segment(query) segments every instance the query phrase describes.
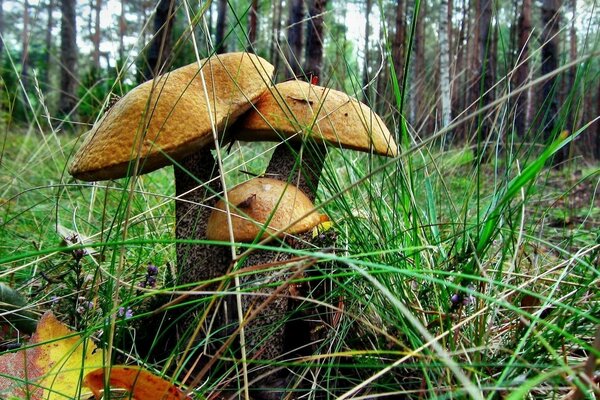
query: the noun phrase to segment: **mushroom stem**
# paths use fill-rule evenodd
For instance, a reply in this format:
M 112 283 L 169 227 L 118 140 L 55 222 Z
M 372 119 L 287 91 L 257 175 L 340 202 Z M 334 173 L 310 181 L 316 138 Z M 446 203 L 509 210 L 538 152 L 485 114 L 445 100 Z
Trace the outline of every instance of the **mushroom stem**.
M 249 323 L 245 332 L 246 344 L 250 351 L 248 356 L 266 360 L 281 360 L 283 354 L 306 356 L 310 353 L 309 343 L 311 339 L 310 324 L 302 319 L 296 310 L 303 302 L 282 296 L 272 300 L 261 313 L 259 318 Z M 266 176 L 284 181 L 288 181 L 297 186 L 311 201 L 315 200 L 319 180 L 327 154 L 326 145 L 313 142 L 304 144 L 292 142 L 279 145 L 274 152 L 265 172 Z M 282 262 L 293 258 L 290 252 L 258 250 L 250 254 L 244 262 L 245 266 L 265 265 L 275 261 Z M 272 367 L 271 375 L 261 381 L 260 385 L 274 396 L 281 396 L 286 393 L 282 387 L 280 392 L 276 390 L 286 380 L 286 373 Z M 254 274 L 243 279 L 244 286 L 256 282 L 282 282 L 291 277 L 293 272 L 289 271 L 279 276 L 271 272 Z M 306 242 L 310 241 L 312 232 L 298 235 L 298 240 L 286 237 L 281 243 L 282 248 L 289 247 L 297 249 L 306 248 Z M 253 308 L 257 299 L 252 297 L 244 297 L 243 302 L 245 311 Z M 272 293 L 274 289 L 260 289 L 266 295 Z M 258 300 L 264 300 L 259 296 Z M 268 341 L 264 340 L 268 335 Z
M 221 182 L 218 178 L 219 171 L 210 150 L 205 148 L 183 159 L 175 169 L 175 184 L 177 200 L 175 205 L 176 231 L 176 238 L 190 240 L 205 240 L 207 221 L 211 211 L 218 198 L 215 194 L 221 192 Z M 225 275 L 230 264 L 231 257 L 229 248 L 224 246 L 182 243 L 178 242 L 176 246 L 177 266 L 177 284 L 181 285 L 211 280 Z M 210 314 L 216 319 L 214 326 L 219 329 L 235 321 L 235 308 L 230 304 L 223 309 L 218 308 Z M 182 333 L 187 329 L 198 323 L 194 315 L 184 318 L 182 323 L 178 325 L 178 331 Z M 217 284 L 203 288 L 203 290 L 216 290 Z M 232 299 L 227 299 L 222 303 L 230 303 Z M 181 336 L 174 340 L 182 340 Z
M 218 199 L 215 195 L 210 201 L 206 199 L 221 191 L 221 183 L 218 177 L 218 169 L 210 150 L 206 148 L 183 159 L 175 169 L 175 186 L 177 199 L 175 207 L 176 229 L 176 239 L 205 240 L 206 224 L 212 208 Z M 199 244 L 177 243 L 176 248 L 179 283 L 188 283 L 206 280 L 221 276 L 225 273 L 228 263 L 222 264 L 214 260 L 215 246 Z
M 285 181 L 291 178 L 290 182 L 294 184 L 314 202 L 320 178 L 327 154 L 327 149 L 326 145 L 313 142 L 303 144 L 301 143 L 294 142 L 280 144 L 275 150 L 264 174 Z M 301 156 L 300 167 L 298 166 L 299 160 Z

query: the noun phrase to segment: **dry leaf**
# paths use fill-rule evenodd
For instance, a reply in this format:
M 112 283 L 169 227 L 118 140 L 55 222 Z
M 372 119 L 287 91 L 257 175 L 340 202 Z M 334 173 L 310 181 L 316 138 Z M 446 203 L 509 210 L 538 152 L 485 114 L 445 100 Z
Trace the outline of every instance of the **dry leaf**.
M 110 370 L 109 380 L 108 385 L 114 388 L 121 388 L 126 390 L 130 393 L 132 397 L 138 400 L 169 400 L 190 399 L 180 389 L 166 380 L 151 373 L 143 368 L 128 366 L 113 366 Z M 104 386 L 104 367 L 88 373 L 85 377 L 83 384 L 92 390 L 96 399 L 101 399 Z
M 12 395 L 20 398 L 52 400 L 79 398 L 80 383 L 87 370 L 95 369 L 102 366 L 102 352 L 94 352 L 95 348 L 93 343 L 70 329 L 55 318 L 52 312 L 46 312 L 39 321 L 36 331 L 26 349 L 0 356 L 0 397 L 7 395 Z

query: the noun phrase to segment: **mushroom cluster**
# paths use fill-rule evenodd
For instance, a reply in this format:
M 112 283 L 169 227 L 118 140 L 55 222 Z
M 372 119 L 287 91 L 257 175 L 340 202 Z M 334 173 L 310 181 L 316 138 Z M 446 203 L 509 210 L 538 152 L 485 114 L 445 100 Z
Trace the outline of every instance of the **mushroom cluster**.
M 75 178 L 91 181 L 137 176 L 171 164 L 175 166 L 176 208 L 176 239 L 188 239 L 250 242 L 278 236 L 282 247 L 290 236 L 306 236 L 321 219 L 317 213 L 311 212 L 328 146 L 359 150 L 387 156 L 397 156 L 397 148 L 393 138 L 380 118 L 364 104 L 338 91 L 294 80 L 270 86 L 273 66 L 258 56 L 247 53 L 231 53 L 217 55 L 160 76 L 137 87 L 122 98 L 94 125 L 76 154 L 69 170 Z M 222 195 L 221 178 L 211 150 L 226 140 L 262 141 L 280 141 L 265 172 L 265 177 L 251 179 L 227 192 L 228 208 Z M 230 266 L 231 258 L 226 247 L 177 242 L 178 284 L 206 281 L 224 275 Z M 265 319 L 250 326 L 247 342 L 255 350 L 248 357 L 277 358 L 286 350 L 283 323 L 266 345 L 268 350 L 258 348 L 265 338 L 262 329 L 290 308 L 286 297 L 276 299 L 264 312 Z M 260 265 L 269 260 L 287 258 L 274 252 L 256 252 L 245 259 L 245 266 Z M 217 321 L 234 320 L 231 303 L 226 309 L 229 314 L 217 317 Z M 226 208 L 230 209 L 232 228 L 228 227 Z M 244 300 L 244 308 L 252 307 L 251 300 Z M 271 279 L 268 274 L 255 274 L 263 279 Z

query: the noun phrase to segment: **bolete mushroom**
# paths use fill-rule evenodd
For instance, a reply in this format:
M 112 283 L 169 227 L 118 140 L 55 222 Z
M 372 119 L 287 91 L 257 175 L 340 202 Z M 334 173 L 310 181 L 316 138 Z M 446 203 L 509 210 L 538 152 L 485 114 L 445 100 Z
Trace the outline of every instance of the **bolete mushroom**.
M 314 204 L 302 191 L 290 183 L 265 177 L 252 179 L 234 187 L 227 193 L 230 206 L 232 229 L 234 240 L 238 242 L 251 242 L 277 236 L 285 240 L 298 234 L 300 238 L 312 234 L 312 229 L 320 223 L 322 218 L 314 209 Z M 282 269 L 264 271 L 258 270 L 240 277 L 241 286 L 253 286 L 265 296 L 243 296 L 241 301 L 245 316 L 263 302 L 267 301 L 267 305 L 262 305 L 260 313 L 248 323 L 245 332 L 245 341 L 248 359 L 279 360 L 284 353 L 297 350 L 288 339 L 286 317 L 294 313 L 286 291 L 269 299 L 276 289 L 271 285 L 279 285 L 288 281 L 293 274 L 284 263 L 293 256 L 288 252 L 259 250 L 252 253 L 246 258 L 244 266 L 274 267 L 266 264 L 275 260 L 282 262 Z M 208 218 L 207 239 L 211 240 L 228 241 L 230 237 L 224 200 L 219 200 Z M 255 386 L 255 390 L 267 389 L 272 396 L 276 387 L 283 389 L 284 374 L 268 366 L 262 368 L 261 375 L 265 375 L 264 369 L 271 369 L 274 375 L 268 376 Z M 309 337 L 309 331 L 299 334 L 302 346 Z M 262 399 L 265 393 L 255 395 Z
M 176 212 L 176 239 L 204 239 L 206 224 L 211 205 L 217 200 L 205 202 L 207 196 L 221 191 L 218 169 L 211 151 L 217 138 L 221 138 L 227 127 L 251 106 L 269 86 L 274 67 L 263 59 L 253 54 L 240 52 L 216 55 L 157 77 L 134 88 L 109 109 L 91 129 L 73 159 L 69 172 L 76 178 L 88 181 L 115 179 L 143 174 L 171 164 L 175 164 Z M 227 269 L 227 248 L 177 243 L 178 283 L 182 284 L 210 279 L 224 274 Z
M 176 238 L 204 239 L 206 219 L 209 213 L 206 207 L 198 208 L 206 196 L 206 190 L 197 190 L 204 184 L 210 185 L 210 191 L 216 193 L 220 192 L 220 180 L 215 178 L 217 168 L 210 150 L 214 145 L 213 131 L 221 136 L 225 128 L 251 107 L 253 102 L 268 88 L 274 67 L 265 60 L 253 54 L 245 53 L 231 53 L 212 56 L 197 63 L 191 64 L 160 76 L 133 89 L 109 109 L 87 134 L 85 140 L 75 155 L 69 169 L 70 173 L 76 178 L 88 181 L 115 179 L 147 173 L 167 165 L 175 164 L 176 205 Z M 203 254 L 197 254 L 198 248 L 185 245 L 177 245 L 178 268 L 186 275 L 187 281 L 213 277 L 221 274 L 214 271 L 200 271 L 206 258 Z
M 228 199 L 233 208 L 231 221 L 234 240 L 238 242 L 252 242 L 257 239 L 263 239 L 273 234 L 297 234 L 305 232 L 319 224 L 320 218 L 316 212 L 311 212 L 315 206 L 306 195 L 294 186 L 282 181 L 270 178 L 254 178 L 232 188 L 228 193 Z M 210 215 L 208 221 L 206 234 L 208 239 L 213 240 L 226 241 L 230 240 L 225 204 L 224 200 L 219 200 Z
M 301 171 L 297 180 L 292 180 L 311 200 L 315 200 L 318 183 L 326 156 L 325 144 L 388 156 L 398 155 L 396 144 L 391 134 L 379 116 L 366 105 L 342 92 L 297 80 L 292 80 L 277 84 L 264 93 L 258 100 L 253 108 L 241 117 L 233 129 L 235 139 L 250 141 L 287 141 L 277 147 L 265 172 L 269 176 L 273 175 L 279 179 L 288 180 L 292 171 Z M 300 167 L 296 167 L 300 150 L 303 143 L 308 144 L 304 147 Z

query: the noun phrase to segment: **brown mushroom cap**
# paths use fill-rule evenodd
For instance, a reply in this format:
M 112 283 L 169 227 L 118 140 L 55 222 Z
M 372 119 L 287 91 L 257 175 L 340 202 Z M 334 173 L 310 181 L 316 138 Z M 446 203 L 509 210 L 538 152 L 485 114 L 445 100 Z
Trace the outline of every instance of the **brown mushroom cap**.
M 305 194 L 291 184 L 271 178 L 256 178 L 236 186 L 228 192 L 228 201 L 235 207 L 231 207 L 234 240 L 240 242 L 252 242 L 262 232 L 261 240 L 282 229 L 289 234 L 297 234 L 306 232 L 320 223 L 320 215 L 316 211 L 306 216 L 308 212 L 314 209 L 314 205 Z M 220 200 L 216 205 L 208 220 L 206 235 L 209 240 L 229 241 L 229 233 L 224 201 Z M 263 231 L 263 227 L 267 220 L 269 226 Z M 294 225 L 287 227 L 296 220 Z
M 135 88 L 122 98 L 94 125 L 76 154 L 69 170 L 74 177 L 88 181 L 120 178 L 131 174 L 130 167 L 138 155 L 142 158 L 138 174 L 146 173 L 170 164 L 170 159 L 181 159 L 203 147 L 213 143 L 212 122 L 218 132 L 222 131 L 227 123 L 231 123 L 251 107 L 252 103 L 268 88 L 274 67 L 262 58 L 248 53 L 231 53 L 218 55 L 200 61 L 206 87 L 205 91 L 197 62 L 160 76 Z
M 366 105 L 339 91 L 314 85 L 303 81 L 293 80 L 277 84 L 261 96 L 254 108 L 244 115 L 235 126 L 235 139 L 251 141 L 280 141 L 298 134 L 299 141 L 305 135 L 310 135 L 316 140 L 347 148 L 363 151 L 372 151 L 380 155 L 395 156 L 399 153 L 396 144 L 391 134 L 379 116 Z

